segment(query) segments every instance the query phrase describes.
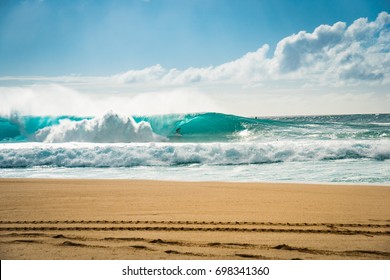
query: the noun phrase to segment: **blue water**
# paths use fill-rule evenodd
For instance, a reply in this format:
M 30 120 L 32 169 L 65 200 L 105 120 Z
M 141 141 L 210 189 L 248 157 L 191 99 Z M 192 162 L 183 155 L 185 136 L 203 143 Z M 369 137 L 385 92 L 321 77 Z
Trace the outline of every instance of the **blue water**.
M 261 118 L 252 118 L 214 113 L 151 116 L 121 116 L 114 113 L 109 113 L 101 117 L 53 116 L 22 116 L 16 115 L 0 117 L 0 177 L 116 178 L 203 181 L 288 181 L 369 183 L 390 184 L 390 114 L 364 115 L 316 116 Z

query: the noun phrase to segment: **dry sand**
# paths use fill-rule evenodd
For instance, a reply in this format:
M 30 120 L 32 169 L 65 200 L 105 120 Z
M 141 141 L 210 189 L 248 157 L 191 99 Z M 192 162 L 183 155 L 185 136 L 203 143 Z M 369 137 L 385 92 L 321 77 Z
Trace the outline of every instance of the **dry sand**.
M 232 183 L 210 182 L 198 183 L 154 181 L 108 180 L 17 179 L 0 179 L 0 259 L 7 259 L 390 259 L 390 187 L 386 186 L 283 184 L 275 183 Z

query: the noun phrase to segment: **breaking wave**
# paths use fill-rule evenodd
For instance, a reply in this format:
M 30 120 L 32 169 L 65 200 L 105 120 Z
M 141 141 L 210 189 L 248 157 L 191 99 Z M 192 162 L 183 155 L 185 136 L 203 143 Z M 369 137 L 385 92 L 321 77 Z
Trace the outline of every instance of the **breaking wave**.
M 390 139 L 390 114 L 369 115 L 321 116 L 294 117 L 261 119 L 214 113 L 182 114 L 147 116 L 123 116 L 113 113 L 109 113 L 102 117 L 86 117 L 64 116 L 53 117 L 41 116 L 19 116 L 15 114 L 8 117 L 0 117 L 0 142 L 75 142 L 108 143 L 155 142 L 194 142 L 198 143 L 211 142 L 227 142 L 231 141 L 240 142 L 248 142 L 307 139 L 316 140 L 329 140 L 358 139 L 363 140 Z
M 107 114 L 101 118 L 87 119 L 76 121 L 72 121 L 68 119 L 59 120 L 59 124 L 43 128 L 39 130 L 35 133 L 35 139 L 41 142 L 48 142 L 52 143 L 65 142 L 83 142 L 102 143 L 135 142 L 149 142 L 164 139 L 154 133 L 149 123 L 143 121 L 136 123 L 133 118 L 129 117 L 125 118 L 114 114 Z
M 20 168 L 41 166 L 68 167 L 123 167 L 146 166 L 172 166 L 196 164 L 219 165 L 264 164 L 270 163 L 294 161 L 316 161 L 354 159 L 366 159 L 382 161 L 390 159 L 390 140 L 378 140 L 376 141 L 282 141 L 268 143 L 150 143 L 108 144 L 69 143 L 55 144 L 31 143 L 0 144 L 0 168 Z

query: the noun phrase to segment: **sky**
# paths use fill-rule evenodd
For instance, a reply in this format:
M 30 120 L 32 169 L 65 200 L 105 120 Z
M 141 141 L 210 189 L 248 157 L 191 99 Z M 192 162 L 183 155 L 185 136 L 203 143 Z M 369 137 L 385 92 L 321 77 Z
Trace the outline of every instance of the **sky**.
M 303 115 L 366 113 L 390 113 L 390 1 L 384 0 L 240 0 L 95 0 L 66 1 L 62 0 L 0 0 L 0 116 L 14 113 L 38 115 L 100 115 L 110 110 L 125 114 L 159 114 L 214 111 L 248 116 Z

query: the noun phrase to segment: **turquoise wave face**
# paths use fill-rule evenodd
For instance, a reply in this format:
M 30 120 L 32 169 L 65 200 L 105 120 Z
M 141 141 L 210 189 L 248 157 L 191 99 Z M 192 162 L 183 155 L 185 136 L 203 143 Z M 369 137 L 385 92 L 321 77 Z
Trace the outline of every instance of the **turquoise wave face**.
M 0 142 L 88 142 L 160 142 L 228 142 L 232 141 L 247 142 L 254 142 L 301 139 L 312 140 L 357 139 L 390 139 L 390 114 L 368 115 L 318 116 L 267 118 L 250 118 L 239 116 L 216 113 L 179 114 L 152 116 L 120 116 L 112 112 L 102 117 L 91 117 L 61 116 L 52 117 L 44 116 L 22 116 L 14 115 L 10 117 L 0 117 Z
M 56 117 L 42 116 L 22 116 L 15 115 L 8 117 L 0 117 L 0 142 L 16 142 L 35 141 L 35 134 L 41 129 L 48 127 L 54 126 L 59 124 L 61 120 L 68 119 L 72 121 L 79 121 L 85 118 L 70 116 L 60 116 Z
M 154 132 L 160 135 L 167 137 L 170 141 L 193 142 L 234 141 L 270 141 L 292 139 L 327 140 L 338 139 L 383 139 L 390 138 L 390 114 L 368 115 L 313 116 L 295 117 L 263 118 L 250 118 L 239 116 L 214 113 L 205 113 L 201 114 L 171 115 L 135 117 L 136 122 L 145 121 L 151 124 Z
M 158 134 L 166 137 L 172 141 L 194 141 L 199 142 L 220 141 L 224 141 L 237 138 L 237 134 L 246 130 L 254 129 L 256 125 L 262 125 L 273 121 L 269 120 L 260 120 L 253 118 L 247 118 L 239 116 L 214 113 L 206 113 L 202 114 L 170 115 L 155 116 L 135 117 L 135 121 L 145 121 L 151 124 L 154 132 Z

